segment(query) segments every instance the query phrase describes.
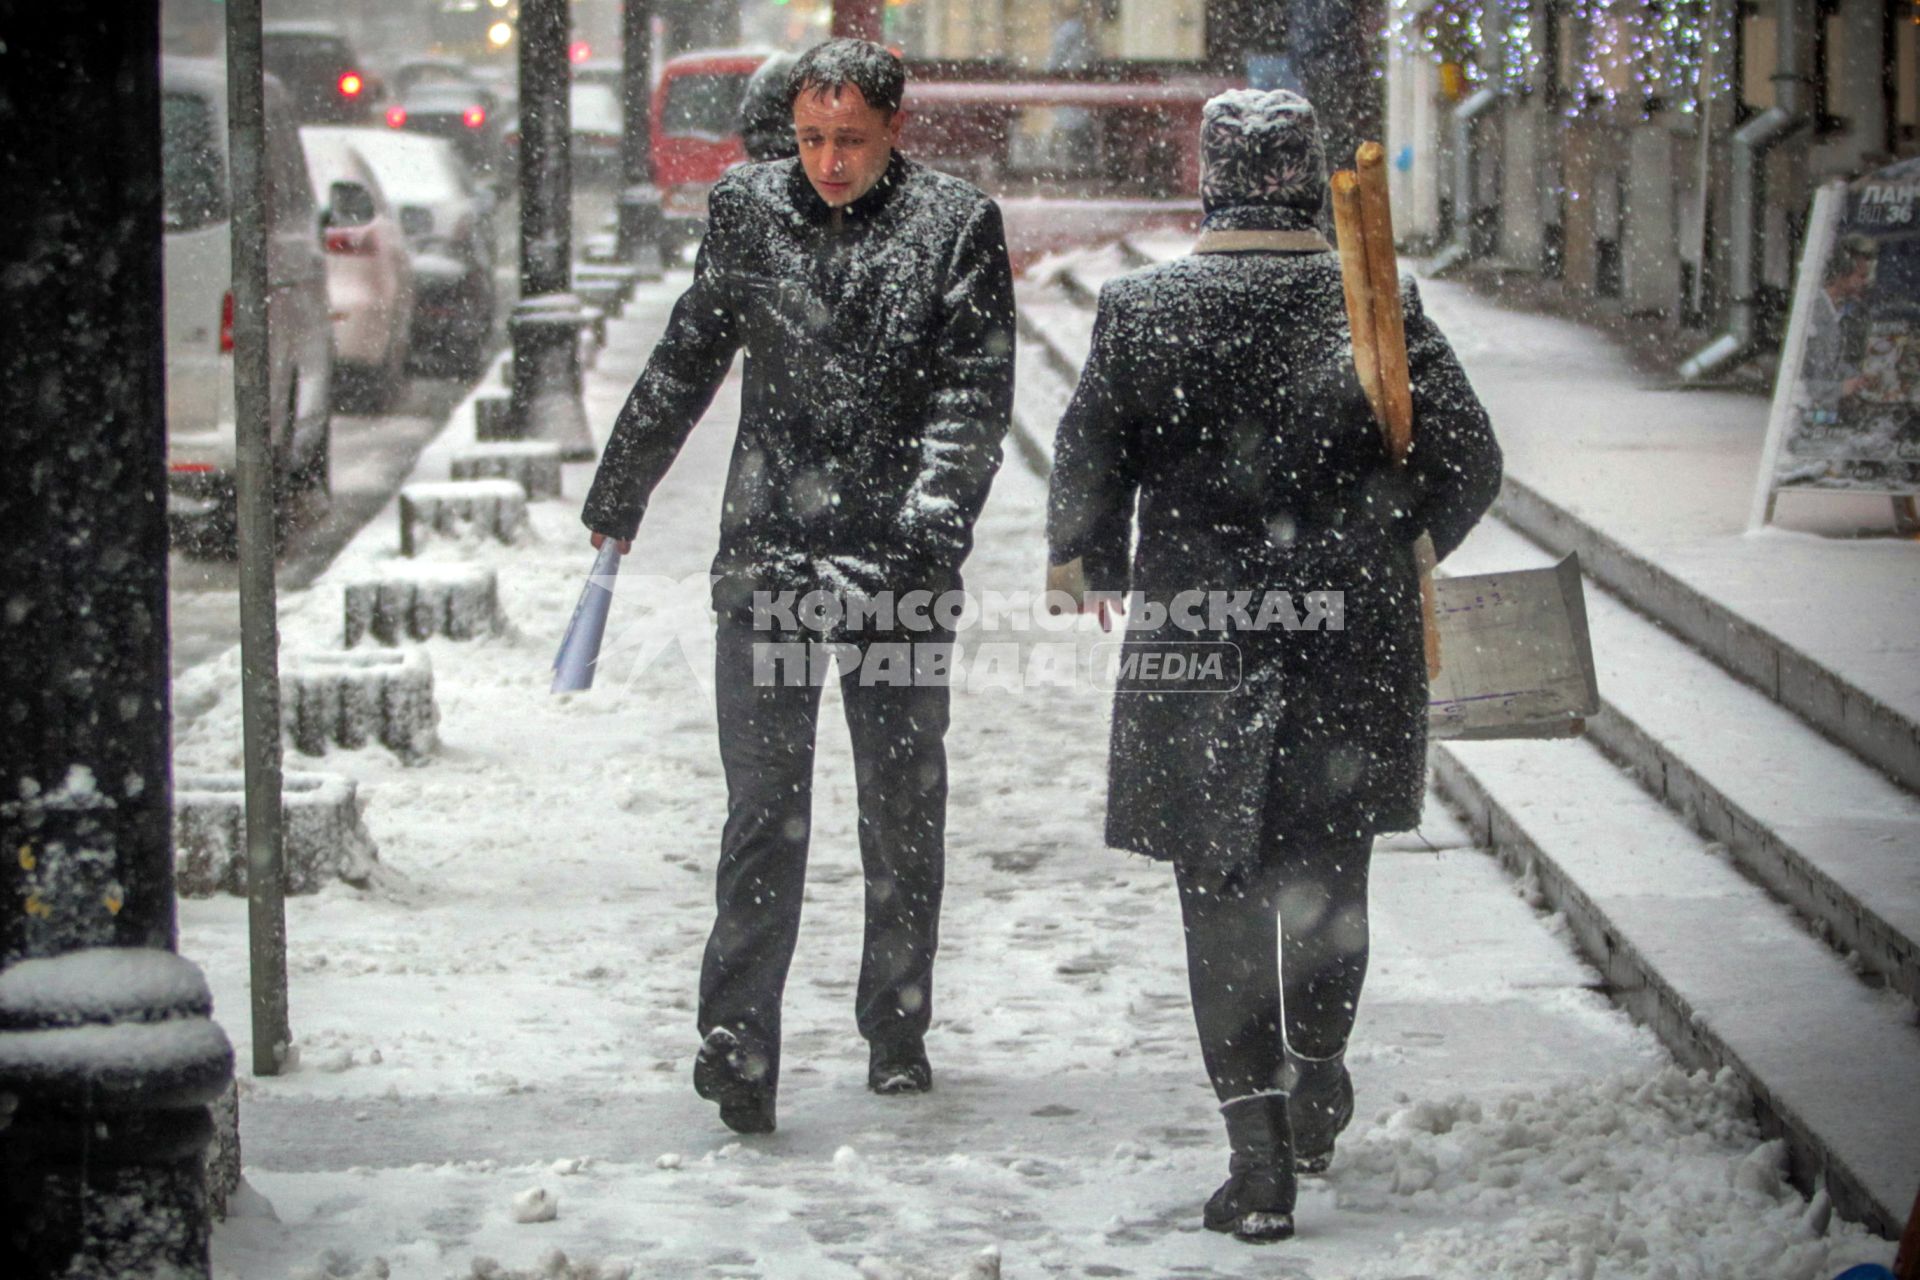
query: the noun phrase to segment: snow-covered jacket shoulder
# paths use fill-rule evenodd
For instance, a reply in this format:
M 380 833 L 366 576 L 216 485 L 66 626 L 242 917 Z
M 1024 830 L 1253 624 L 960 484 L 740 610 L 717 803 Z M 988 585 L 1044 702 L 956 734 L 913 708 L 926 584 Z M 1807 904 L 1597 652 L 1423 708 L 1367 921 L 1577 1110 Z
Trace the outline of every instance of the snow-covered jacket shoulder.
M 631 537 L 650 494 L 724 377 L 735 351 L 745 350 L 741 421 L 723 514 L 715 604 L 730 608 L 747 591 L 824 588 L 867 592 L 950 587 L 971 544 L 972 528 L 998 464 L 1012 409 L 1013 288 L 999 209 L 979 190 L 896 154 L 876 188 L 838 212 L 819 200 L 796 159 L 742 166 L 715 185 L 695 277 L 618 418 L 583 517 L 596 531 Z

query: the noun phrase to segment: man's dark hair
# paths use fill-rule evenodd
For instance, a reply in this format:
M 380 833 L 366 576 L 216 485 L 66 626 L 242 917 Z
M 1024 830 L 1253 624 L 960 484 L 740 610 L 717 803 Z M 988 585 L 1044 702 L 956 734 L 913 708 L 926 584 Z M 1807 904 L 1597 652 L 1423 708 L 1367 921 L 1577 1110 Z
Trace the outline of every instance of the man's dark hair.
M 858 89 L 868 106 L 892 113 L 901 107 L 906 83 L 906 68 L 899 58 L 882 45 L 861 39 L 839 38 L 817 45 L 800 57 L 787 78 L 787 108 L 804 93 L 833 95 L 850 85 Z

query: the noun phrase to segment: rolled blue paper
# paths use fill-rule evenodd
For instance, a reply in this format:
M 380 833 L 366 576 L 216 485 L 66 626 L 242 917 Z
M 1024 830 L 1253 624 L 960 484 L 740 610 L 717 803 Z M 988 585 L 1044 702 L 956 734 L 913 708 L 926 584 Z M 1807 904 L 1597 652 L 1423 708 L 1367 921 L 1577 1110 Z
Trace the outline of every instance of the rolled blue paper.
M 609 538 L 602 545 L 568 626 L 553 664 L 554 677 L 550 691 L 554 694 L 587 690 L 591 688 L 609 613 L 613 587 L 619 568 L 621 554 L 616 543 Z

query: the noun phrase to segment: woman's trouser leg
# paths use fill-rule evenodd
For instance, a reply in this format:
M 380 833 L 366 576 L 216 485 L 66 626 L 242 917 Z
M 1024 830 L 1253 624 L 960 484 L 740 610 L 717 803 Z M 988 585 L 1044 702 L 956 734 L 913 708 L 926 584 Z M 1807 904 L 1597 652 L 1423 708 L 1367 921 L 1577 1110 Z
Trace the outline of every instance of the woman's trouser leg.
M 1284 869 L 1276 898 L 1283 937 L 1281 963 L 1287 1047 L 1300 1059 L 1323 1060 L 1342 1054 L 1354 1025 L 1369 958 L 1368 879 L 1372 840 L 1365 838 L 1290 849 L 1278 856 Z
M 1314 846 L 1298 845 L 1273 853 L 1265 867 L 1232 872 L 1175 864 L 1186 939 L 1190 991 L 1204 1059 L 1217 1096 L 1223 1101 L 1281 1088 L 1286 1047 L 1305 1058 L 1326 1058 L 1342 1052 L 1352 1027 L 1367 966 L 1366 885 L 1371 839 Z

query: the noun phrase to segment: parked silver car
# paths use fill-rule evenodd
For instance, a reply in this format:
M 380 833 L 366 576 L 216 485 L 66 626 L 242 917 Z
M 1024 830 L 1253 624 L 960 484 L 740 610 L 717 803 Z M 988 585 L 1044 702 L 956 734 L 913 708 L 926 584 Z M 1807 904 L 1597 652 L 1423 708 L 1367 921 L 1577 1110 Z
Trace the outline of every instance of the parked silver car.
M 450 141 L 420 133 L 393 129 L 351 132 L 359 153 L 374 171 L 398 211 L 415 269 L 416 296 L 413 335 L 416 362 L 464 374 L 478 373 L 491 351 L 496 301 L 495 287 L 496 245 L 492 193 L 477 181 Z M 329 135 L 343 131 L 322 128 L 315 133 Z
M 168 57 L 162 59 L 165 327 L 166 331 L 170 516 L 231 532 L 234 499 L 233 310 L 230 233 L 230 185 L 227 167 L 227 98 L 224 68 L 217 63 Z M 269 429 L 281 488 L 324 488 L 328 485 L 333 353 L 319 215 L 284 91 L 269 78 L 267 98 Z
M 378 410 L 390 407 L 405 387 L 415 300 L 414 270 L 399 222 L 376 175 L 361 156 L 350 130 L 331 130 L 324 134 L 310 126 L 299 131 L 315 197 L 320 203 L 336 365 L 336 405 L 351 398 L 355 406 Z

